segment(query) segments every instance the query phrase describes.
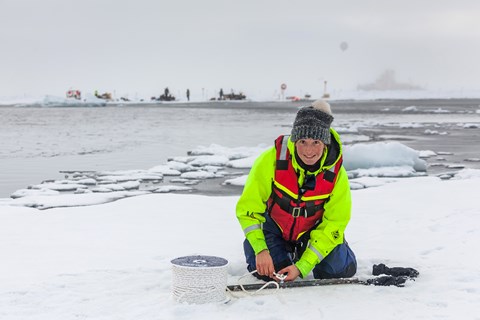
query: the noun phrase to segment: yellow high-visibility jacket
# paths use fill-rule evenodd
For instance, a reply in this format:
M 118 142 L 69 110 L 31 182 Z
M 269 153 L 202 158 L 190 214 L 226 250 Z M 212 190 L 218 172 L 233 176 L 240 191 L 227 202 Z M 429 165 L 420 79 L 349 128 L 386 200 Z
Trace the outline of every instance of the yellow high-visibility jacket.
M 322 221 L 310 234 L 309 242 L 304 253 L 295 264 L 304 277 L 339 244 L 343 243 L 345 229 L 350 219 L 351 211 L 351 196 L 348 178 L 346 171 L 343 166 L 339 170 L 333 190 L 324 206 L 324 212 Z M 261 154 L 256 160 L 250 172 L 242 194 L 236 206 L 236 215 L 248 241 L 256 254 L 266 249 L 268 250 L 261 226 L 265 219 L 264 215 L 267 209 L 267 202 L 271 195 L 275 175 L 276 149 L 272 147 Z M 306 173 L 317 175 L 323 171 L 331 169 L 340 160 L 342 153 L 342 145 L 338 133 L 331 128 L 332 142 L 326 149 L 320 161 L 320 169 L 315 172 L 306 172 L 298 163 L 295 156 L 295 144 L 289 139 L 288 146 L 293 166 L 298 173 L 298 184 L 303 185 Z

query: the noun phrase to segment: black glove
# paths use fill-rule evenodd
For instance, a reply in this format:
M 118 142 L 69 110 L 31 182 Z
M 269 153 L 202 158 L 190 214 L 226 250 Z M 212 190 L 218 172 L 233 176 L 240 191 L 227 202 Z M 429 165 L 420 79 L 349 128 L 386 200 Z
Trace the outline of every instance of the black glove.
M 394 267 L 390 268 L 388 267 L 384 264 L 379 264 L 377 265 L 373 265 L 373 267 L 372 274 L 376 276 L 382 274 L 390 275 L 395 277 L 404 276 L 412 278 L 418 277 L 419 273 L 416 269 L 407 267 Z
M 399 287 L 403 287 L 405 282 L 409 278 L 405 277 L 400 277 L 390 276 L 386 275 L 388 276 L 383 276 L 375 278 L 369 279 L 367 280 L 367 284 L 378 286 L 391 286 L 393 285 Z

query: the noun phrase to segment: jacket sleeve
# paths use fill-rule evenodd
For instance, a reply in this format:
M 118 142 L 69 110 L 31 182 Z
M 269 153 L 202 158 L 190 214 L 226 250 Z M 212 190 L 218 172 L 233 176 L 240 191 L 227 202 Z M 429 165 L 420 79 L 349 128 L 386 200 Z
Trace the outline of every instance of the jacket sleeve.
M 267 207 L 267 203 L 272 191 L 272 185 L 275 169 L 276 150 L 274 146 L 261 154 L 256 160 L 249 174 L 241 196 L 236 207 L 236 215 L 238 220 L 247 239 L 254 250 L 255 254 L 267 248 L 264 235 L 261 226 L 265 219 L 264 214 Z
M 305 251 L 296 265 L 304 277 L 339 244 L 343 243 L 344 239 L 344 232 L 351 216 L 351 196 L 348 178 L 346 171 L 342 165 L 338 175 L 336 183 L 328 201 L 325 205 L 323 219 L 319 226 L 310 233 L 310 240 Z

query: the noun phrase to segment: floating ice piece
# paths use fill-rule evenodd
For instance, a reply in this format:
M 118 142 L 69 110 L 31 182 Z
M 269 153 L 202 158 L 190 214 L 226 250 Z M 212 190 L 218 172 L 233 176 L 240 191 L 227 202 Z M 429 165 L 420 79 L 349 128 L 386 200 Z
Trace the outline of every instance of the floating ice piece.
M 85 182 L 88 182 L 86 183 L 84 183 L 80 181 L 76 180 L 65 179 L 63 180 L 46 180 L 41 183 L 44 184 L 48 183 L 65 184 L 83 184 L 81 185 L 88 184 L 92 184 L 92 180 L 93 180 L 93 184 L 95 184 L 95 180 L 94 179 L 90 180 L 91 179 L 85 179 Z
M 35 189 L 47 189 L 59 191 L 74 191 L 77 189 L 87 188 L 87 186 L 81 184 L 73 183 L 68 183 L 65 181 L 61 181 L 57 182 L 48 182 L 36 185 L 32 185 L 28 188 Z
M 453 173 L 444 173 L 437 176 L 442 180 L 447 180 L 451 179 L 454 175 Z
M 451 111 L 443 109 L 439 107 L 440 108 L 434 109 L 425 110 L 425 112 L 440 113 L 451 113 Z
M 335 130 L 340 134 L 353 134 L 358 133 L 358 126 L 335 126 Z
M 133 181 L 137 181 L 137 178 L 129 175 L 120 176 L 122 175 L 115 176 L 111 175 L 113 176 L 99 176 L 98 179 L 100 182 L 103 181 L 107 181 L 110 183 L 120 182 Z
M 176 183 L 183 183 L 191 181 L 190 179 L 184 178 L 174 178 L 169 180 L 171 181 L 169 182 Z
M 140 182 L 136 181 L 128 181 L 130 182 L 121 183 L 120 186 L 127 190 L 131 190 L 138 189 L 140 186 Z
M 348 172 L 349 176 L 354 178 L 361 177 L 411 177 L 425 175 L 427 174 L 423 173 L 419 173 L 415 171 L 412 167 L 408 166 L 393 166 L 391 167 L 379 167 L 375 168 L 375 167 L 363 169 L 358 169 L 352 170 Z
M 418 112 L 418 108 L 415 106 L 409 106 L 411 107 L 407 107 L 401 110 L 404 112 Z
M 478 169 L 463 169 L 455 173 L 453 179 L 465 179 L 480 178 L 480 170 Z
M 376 187 L 384 185 L 388 183 L 399 181 L 397 179 L 383 178 L 379 178 L 371 177 L 365 176 L 367 177 L 363 177 L 352 179 L 348 182 L 350 182 L 351 189 L 360 189 L 372 187 Z
M 448 164 L 445 163 L 429 163 L 429 167 L 444 167 Z
M 244 175 L 236 178 L 230 179 L 225 180 L 222 185 L 227 185 L 240 186 L 244 186 L 248 177 L 248 175 Z
M 89 189 L 78 189 L 73 192 L 75 194 L 80 194 L 90 193 L 94 192 Z
M 260 145 L 256 147 L 236 147 L 232 148 L 221 146 L 216 144 L 212 144 L 208 147 L 200 146 L 191 151 L 188 152 L 189 155 L 211 155 L 222 156 L 226 157 L 230 160 L 245 158 L 256 155 L 258 155 L 262 152 L 267 148 L 265 145 Z
M 183 186 L 166 185 L 155 189 L 155 190 L 152 191 L 155 193 L 168 193 L 174 191 L 192 191 L 193 189 L 194 188 Z
M 236 171 L 238 172 L 217 171 L 219 172 L 215 172 L 218 174 L 224 176 L 239 176 L 244 174 L 244 172 Z
M 102 179 L 97 181 L 97 185 L 113 184 L 115 184 L 118 182 L 115 180 L 106 179 Z
M 421 150 L 423 151 L 419 151 L 419 157 L 422 158 L 428 158 L 434 156 L 435 156 L 438 154 L 431 150 Z
M 171 181 L 169 182 L 173 183 L 182 183 L 186 185 L 195 185 L 200 183 L 202 181 L 200 180 L 193 179 L 181 178 L 177 178 L 169 180 Z
M 41 189 L 21 189 L 14 192 L 9 196 L 14 199 L 23 197 L 27 196 L 31 196 L 46 195 L 51 196 L 60 194 L 60 192 L 59 191 L 43 188 Z
M 149 169 L 148 171 L 151 173 L 159 173 L 163 175 L 164 176 L 178 176 L 182 173 L 180 171 L 172 168 L 167 164 L 168 165 L 159 165 Z
M 344 147 L 344 166 L 349 171 L 359 169 L 386 167 L 402 167 L 409 166 L 414 171 L 426 171 L 426 162 L 419 158 L 419 152 L 398 142 L 379 142 L 379 143 L 348 145 Z
M 252 167 L 254 163 L 258 156 L 253 156 L 247 158 L 229 161 L 227 165 L 228 167 L 240 169 L 248 169 Z
M 480 162 L 480 158 L 466 158 L 468 159 L 464 159 L 464 161 L 471 162 Z
M 445 132 L 440 132 L 436 130 L 427 129 L 423 132 L 426 134 L 431 135 L 446 135 L 449 133 Z
M 223 166 L 210 165 L 206 165 L 201 167 L 202 170 L 215 173 L 220 172 L 218 171 L 224 168 Z M 198 168 L 197 169 L 198 171 Z
M 183 163 L 185 164 L 192 161 L 197 157 L 193 156 L 175 156 L 177 157 L 169 158 L 168 157 L 168 162 L 172 161 L 177 162 Z
M 72 177 L 72 179 L 82 179 L 92 177 L 90 176 L 95 175 L 95 171 L 80 171 L 82 172 L 74 171 L 76 172 L 70 171 L 60 171 L 60 173 L 66 173 L 66 179 L 70 174 Z
M 195 158 L 195 159 L 188 163 L 189 164 L 196 167 L 201 167 L 209 165 L 212 166 L 225 166 L 228 162 L 229 160 L 230 159 L 224 156 L 212 155 L 202 155 L 204 156 L 199 156 Z
M 141 195 L 150 193 L 143 191 L 118 191 L 120 192 L 98 193 L 74 194 L 63 194 L 52 196 L 28 196 L 16 199 L 12 199 L 9 201 L 1 204 L 17 206 L 22 206 L 31 207 L 39 209 L 46 209 L 58 207 L 70 207 L 94 205 L 105 203 L 128 197 Z
M 188 164 L 182 162 L 174 161 L 168 161 L 166 165 L 168 167 L 173 170 L 179 171 L 181 174 L 182 172 L 195 171 L 199 169 L 194 167 Z
M 139 170 L 138 169 L 136 170 L 125 170 L 109 171 L 105 171 L 97 172 L 96 174 L 99 176 L 112 176 L 110 175 L 117 176 L 125 176 L 130 175 L 143 174 L 148 173 L 148 171 L 143 169 Z
M 191 179 L 205 179 L 214 178 L 216 177 L 215 173 L 204 171 L 191 171 L 193 172 L 188 172 L 182 173 L 180 177 L 182 178 Z
M 461 169 L 465 168 L 465 165 L 461 164 L 457 164 L 453 163 L 455 164 L 450 164 L 446 165 L 446 168 L 453 169 Z
M 403 129 L 414 128 L 419 128 L 424 127 L 424 125 L 420 123 L 413 123 L 409 122 L 407 123 L 400 123 L 399 122 L 398 127 Z
M 92 192 L 103 193 L 117 191 L 124 191 L 126 190 L 122 187 L 118 185 L 104 185 L 106 186 L 101 186 L 90 189 Z
M 68 180 L 70 184 L 71 183 L 76 183 L 84 185 L 96 185 L 97 183 L 97 181 L 96 180 L 92 178 L 87 178 L 83 177 L 79 179 L 77 179 L 75 178 L 71 180 Z
M 163 175 L 160 173 L 155 173 L 146 171 L 127 173 L 129 172 L 118 172 L 118 175 L 114 172 L 102 173 L 107 175 L 99 175 L 97 180 L 105 180 L 118 182 L 133 181 L 152 181 L 163 180 Z
M 364 189 L 366 188 L 364 184 L 358 183 L 354 181 L 350 180 L 349 182 L 350 188 L 351 190 L 355 190 Z
M 198 180 L 192 180 L 184 182 L 184 185 L 196 185 L 200 183 L 202 181 Z

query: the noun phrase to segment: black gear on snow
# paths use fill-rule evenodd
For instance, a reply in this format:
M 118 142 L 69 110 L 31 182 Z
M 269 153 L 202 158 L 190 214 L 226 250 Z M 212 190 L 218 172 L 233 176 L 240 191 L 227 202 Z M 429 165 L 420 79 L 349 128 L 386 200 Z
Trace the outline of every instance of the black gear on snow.
M 405 282 L 409 278 L 401 276 L 398 277 L 386 275 L 387 276 L 383 276 L 375 278 L 369 279 L 365 282 L 370 285 L 381 286 L 392 286 L 403 287 Z
M 412 278 L 416 278 L 419 274 L 419 273 L 416 269 L 407 267 L 394 267 L 390 268 L 384 264 L 382 263 L 383 264 L 373 265 L 373 267 L 372 274 L 376 276 L 382 274 L 390 275 L 396 277 L 404 276 Z

